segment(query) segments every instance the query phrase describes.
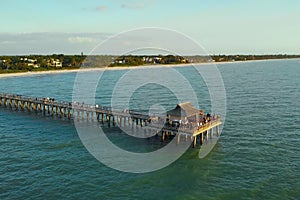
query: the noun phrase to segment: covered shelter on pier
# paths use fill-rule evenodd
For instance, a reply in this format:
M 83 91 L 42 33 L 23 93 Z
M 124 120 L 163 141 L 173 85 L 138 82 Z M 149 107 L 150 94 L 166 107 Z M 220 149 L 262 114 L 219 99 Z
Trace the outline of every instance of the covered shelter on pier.
M 190 102 L 185 102 L 187 103 L 183 103 L 179 104 L 173 109 L 167 112 L 167 115 L 170 121 L 179 120 L 183 121 L 184 123 L 187 119 L 190 122 L 194 122 L 198 121 L 200 110 L 199 111 L 196 107 L 195 109 Z

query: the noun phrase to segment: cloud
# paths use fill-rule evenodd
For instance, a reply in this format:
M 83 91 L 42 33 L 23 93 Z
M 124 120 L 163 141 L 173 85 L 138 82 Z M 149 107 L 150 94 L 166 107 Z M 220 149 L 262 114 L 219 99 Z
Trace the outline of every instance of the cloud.
M 91 43 L 96 42 L 94 41 L 96 40 L 91 37 L 83 37 L 78 36 L 74 37 L 69 37 L 68 40 L 70 43 Z
M 95 11 L 98 12 L 104 12 L 110 9 L 108 8 L 110 7 L 106 6 L 100 5 L 102 6 L 92 7 L 85 7 L 81 8 L 82 11 L 95 12 Z
M 121 3 L 121 8 L 130 9 L 143 9 L 145 6 L 145 4 L 141 3 L 123 3 L 122 5 Z
M 156 0 L 143 0 L 138 1 L 134 1 L 128 2 L 127 0 L 127 3 L 123 3 L 121 4 L 121 8 L 128 9 L 143 9 L 147 7 L 152 7 L 156 4 Z
M 101 42 L 108 38 L 111 34 L 103 33 L 55 33 L 45 32 L 43 33 L 20 33 L 16 34 L 8 33 L 0 33 L 0 55 L 13 55 L 44 54 L 60 53 L 69 54 L 77 54 L 81 52 L 88 53 L 96 46 Z
M 14 41 L 0 41 L 1 46 L 2 45 L 13 44 L 17 43 Z
M 101 11 L 99 12 L 103 11 L 107 11 L 109 8 L 106 6 L 98 6 L 96 9 L 96 11 Z

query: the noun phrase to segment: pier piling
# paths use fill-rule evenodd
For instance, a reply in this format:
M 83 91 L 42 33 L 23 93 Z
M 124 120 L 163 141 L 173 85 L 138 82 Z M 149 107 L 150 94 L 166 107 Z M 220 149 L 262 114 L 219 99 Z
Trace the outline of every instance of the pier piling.
M 40 113 L 46 116 L 58 117 L 68 119 L 74 119 L 86 121 L 95 121 L 103 124 L 107 123 L 108 127 L 114 126 L 131 128 L 132 132 L 144 129 L 142 133 L 146 137 L 157 137 L 161 134 L 161 141 L 164 142 L 167 136 L 169 138 L 177 137 L 177 144 L 179 145 L 181 141 L 181 137 L 185 137 L 185 141 L 188 142 L 189 137 L 193 147 L 197 148 L 197 138 L 201 146 L 206 139 L 206 141 L 214 137 L 214 130 L 217 137 L 220 137 L 220 125 L 222 124 L 219 116 L 215 117 L 207 123 L 197 127 L 189 125 L 189 126 L 182 125 L 178 126 L 171 126 L 167 124 L 162 125 L 160 120 L 154 120 L 157 116 L 153 117 L 148 114 L 138 113 L 140 112 L 122 111 L 112 111 L 112 109 L 100 106 L 79 104 L 74 102 L 69 102 L 49 100 L 48 98 L 34 98 L 18 95 L 13 95 L 0 93 L 0 106 L 14 110 L 18 110 L 26 112 L 31 112 Z

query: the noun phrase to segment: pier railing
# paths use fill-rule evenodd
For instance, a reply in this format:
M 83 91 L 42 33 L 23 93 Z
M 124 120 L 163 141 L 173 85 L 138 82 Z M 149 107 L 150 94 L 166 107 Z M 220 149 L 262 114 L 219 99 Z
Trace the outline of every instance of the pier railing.
M 110 128 L 110 124 L 122 126 L 122 121 L 124 125 L 132 126 L 132 131 L 134 127 L 138 128 L 138 126 L 148 129 L 162 132 L 162 135 L 170 133 L 181 135 L 189 135 L 196 138 L 199 135 L 203 135 L 208 133 L 208 131 L 212 131 L 216 127 L 218 133 L 219 127 L 221 124 L 221 120 L 220 116 L 215 115 L 209 118 L 209 121 L 200 126 L 195 122 L 184 124 L 177 124 L 173 126 L 165 121 L 165 116 L 157 113 L 144 113 L 137 111 L 128 109 L 120 110 L 105 106 L 97 105 L 91 105 L 82 103 L 57 100 L 48 97 L 44 98 L 37 97 L 35 98 L 27 96 L 15 94 L 0 93 L 0 107 L 2 104 L 6 107 L 14 108 L 17 110 L 25 110 L 39 112 L 53 116 L 66 117 L 69 119 L 73 118 L 91 120 L 96 120 L 103 123 L 106 122 Z

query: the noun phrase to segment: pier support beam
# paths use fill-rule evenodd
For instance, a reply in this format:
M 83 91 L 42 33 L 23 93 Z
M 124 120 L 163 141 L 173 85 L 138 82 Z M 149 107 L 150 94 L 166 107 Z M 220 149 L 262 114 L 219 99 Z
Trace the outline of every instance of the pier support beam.
M 12 110 L 12 99 L 10 99 L 9 102 L 9 106 Z
M 77 119 L 79 122 L 80 118 L 80 112 L 81 111 L 77 110 Z
M 132 130 L 133 132 L 134 130 L 134 122 L 135 122 L 133 118 L 132 119 L 132 124 L 131 122 Z
M 179 146 L 180 143 L 181 135 L 178 131 L 177 136 L 177 143 Z
M 16 100 L 14 102 L 15 110 L 18 110 L 18 105 L 19 103 L 18 102 L 20 101 Z
M 196 148 L 197 138 L 197 136 L 194 136 L 193 141 L 193 148 Z
M 23 111 L 24 109 L 24 103 L 21 99 L 19 102 L 20 110 Z
M 121 126 L 122 128 L 122 123 L 121 125 L 122 121 L 121 123 L 122 117 L 118 116 L 117 118 L 117 122 L 120 128 Z
M 68 119 L 71 119 L 71 111 L 72 110 L 68 109 Z
M 164 142 L 165 140 L 165 134 L 166 134 L 164 130 L 162 130 L 162 134 L 161 141 Z
M 127 118 L 125 115 L 124 120 L 124 126 L 128 125 L 125 123 L 127 123 L 126 120 L 127 122 L 126 118 Z
M 107 117 L 108 127 L 110 127 L 111 116 L 109 114 Z
M 63 108 L 59 107 L 60 114 L 60 118 L 62 118 L 63 114 L 62 109 Z M 49 108 L 49 107 L 48 106 L 48 108 Z
M 52 106 L 51 111 L 51 116 L 54 117 L 54 112 L 55 114 L 54 107 L 55 106 Z
M 91 120 L 94 121 L 94 113 L 95 112 L 91 111 Z
M 113 114 L 111 109 L 101 107 L 101 109 L 92 105 L 82 105 L 74 103 L 74 108 L 71 103 L 61 101 L 59 102 L 53 99 L 49 100 L 49 98 L 33 98 L 17 95 L 0 94 L 0 106 L 4 106 L 14 110 L 28 110 L 28 112 L 40 112 L 46 115 L 46 112 L 53 117 L 55 116 L 62 118 L 64 117 L 69 119 L 73 116 L 76 120 L 76 111 L 78 120 L 93 121 L 95 120 L 94 111 L 96 114 L 96 118 L 100 123 L 100 114 L 101 116 L 102 125 L 107 122 L 109 127 L 119 125 L 119 128 L 123 126 L 129 129 L 132 128 L 132 132 L 136 131 L 135 135 L 139 133 L 144 134 L 144 136 L 148 138 L 155 135 L 157 138 L 160 133 L 162 143 L 169 138 L 177 137 L 177 145 L 179 145 L 182 140 L 191 141 L 193 147 L 197 148 L 197 142 L 202 145 L 205 141 L 215 137 L 214 134 L 220 137 L 220 126 L 222 123 L 219 117 L 200 127 L 193 124 L 189 127 L 182 127 L 176 128 L 167 126 L 159 127 L 162 125 L 159 117 L 151 118 L 147 115 L 142 113 L 136 113 L 132 114 L 124 112 L 117 112 Z
M 112 119 L 114 128 L 116 126 L 115 117 L 113 114 Z

